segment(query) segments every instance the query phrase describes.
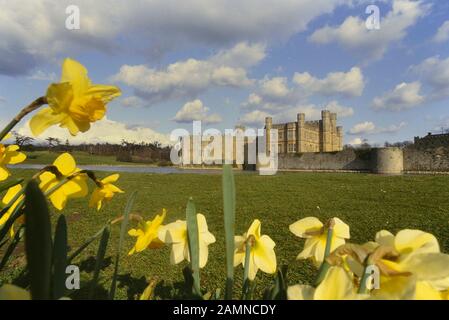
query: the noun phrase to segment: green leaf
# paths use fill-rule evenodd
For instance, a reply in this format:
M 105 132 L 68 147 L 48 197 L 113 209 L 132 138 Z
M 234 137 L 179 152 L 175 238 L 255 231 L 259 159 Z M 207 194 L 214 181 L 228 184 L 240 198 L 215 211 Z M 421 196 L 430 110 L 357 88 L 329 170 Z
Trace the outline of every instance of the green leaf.
M 115 296 L 117 276 L 118 272 L 120 255 L 121 250 L 124 239 L 127 229 L 129 218 L 129 214 L 132 209 L 135 199 L 137 192 L 138 191 L 134 191 L 129 197 L 126 205 L 124 214 L 124 218 L 121 225 L 120 236 L 116 255 L 115 260 L 114 272 L 110 289 L 109 296 L 110 299 L 113 300 Z
M 6 190 L 23 182 L 25 180 L 22 178 L 18 178 L 20 179 L 15 179 L 7 181 L 0 183 L 0 192 L 2 192 Z
M 51 298 L 50 292 L 51 270 L 52 249 L 51 226 L 48 206 L 45 198 L 38 186 L 37 181 L 31 180 L 26 187 L 25 194 L 25 245 L 27 261 L 27 265 L 30 276 L 30 288 L 32 298 L 38 300 Z
M 10 257 L 17 245 L 19 243 L 23 236 L 23 224 L 17 231 L 15 234 L 13 239 L 6 250 L 0 263 L 0 271 L 4 268 L 8 261 Z
M 65 216 L 61 214 L 58 219 L 55 231 L 54 241 L 53 248 L 53 298 L 58 299 L 64 296 L 65 291 L 66 287 L 65 287 L 67 260 L 67 254 L 68 250 L 67 239 L 67 225 L 66 221 Z
M 225 230 L 226 258 L 226 271 L 227 277 L 226 282 L 225 299 L 228 300 L 232 299 L 234 278 L 234 254 L 235 214 L 236 199 L 234 177 L 231 165 L 223 165 L 223 178 L 222 180 L 223 194 L 224 224 Z
M 271 289 L 267 298 L 267 299 L 272 300 L 286 300 L 287 298 L 287 266 L 283 265 L 277 272 L 275 277 L 274 284 Z
M 104 259 L 105 256 L 108 243 L 110 234 L 110 228 L 109 226 L 104 228 L 98 249 L 96 257 L 96 261 L 95 266 L 93 278 L 91 284 L 89 295 L 89 299 L 93 299 L 95 295 L 95 291 L 98 282 L 99 276 Z
M 186 218 L 188 239 L 190 258 L 191 262 L 191 266 L 193 281 L 193 292 L 197 297 L 202 297 L 200 286 L 199 253 L 199 235 L 197 217 L 195 205 L 191 197 L 188 201 L 186 209 Z

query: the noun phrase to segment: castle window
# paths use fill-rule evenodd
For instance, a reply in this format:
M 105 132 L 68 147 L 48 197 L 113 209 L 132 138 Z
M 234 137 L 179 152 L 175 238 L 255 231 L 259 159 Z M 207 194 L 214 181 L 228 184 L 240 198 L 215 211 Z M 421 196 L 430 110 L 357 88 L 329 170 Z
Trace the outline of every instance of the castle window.
M 289 153 L 296 152 L 296 144 L 292 143 L 294 144 L 291 143 L 289 144 L 288 145 L 288 151 Z
M 294 140 L 295 138 L 295 131 L 293 130 L 288 130 L 288 140 Z
M 278 144 L 278 153 L 283 153 L 284 152 L 283 149 L 283 145 L 282 144 Z

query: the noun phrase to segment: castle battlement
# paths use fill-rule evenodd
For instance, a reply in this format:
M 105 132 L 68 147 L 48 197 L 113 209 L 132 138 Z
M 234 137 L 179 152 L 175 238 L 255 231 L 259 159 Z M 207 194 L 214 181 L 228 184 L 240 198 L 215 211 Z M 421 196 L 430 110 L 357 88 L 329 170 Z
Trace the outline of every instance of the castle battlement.
M 322 120 L 305 121 L 305 114 L 301 113 L 297 114 L 297 121 L 278 124 L 272 124 L 272 118 L 267 117 L 265 123 L 266 135 L 270 129 L 278 129 L 278 153 L 296 153 L 319 152 L 330 152 L 341 151 L 343 148 L 343 128 L 337 125 L 337 114 L 324 109 L 321 114 Z

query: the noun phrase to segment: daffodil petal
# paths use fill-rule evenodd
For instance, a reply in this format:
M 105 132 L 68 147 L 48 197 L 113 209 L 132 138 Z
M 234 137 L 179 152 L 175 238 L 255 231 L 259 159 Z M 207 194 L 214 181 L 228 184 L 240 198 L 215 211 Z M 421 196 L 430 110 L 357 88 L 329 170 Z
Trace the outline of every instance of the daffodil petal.
M 293 286 L 289 286 L 287 290 L 287 296 L 288 300 L 313 300 L 314 293 L 316 289 L 308 285 L 295 285 Z
M 435 236 L 429 233 L 424 232 L 419 230 L 414 230 L 406 229 L 398 232 L 395 238 L 394 244 L 396 250 L 403 254 L 405 254 L 413 252 L 417 253 L 418 249 L 421 254 L 427 252 L 430 253 L 436 253 L 440 252 L 439 244 Z
M 304 238 L 308 238 L 311 236 L 306 233 L 313 232 L 319 232 L 323 226 L 322 222 L 317 218 L 315 217 L 308 217 L 297 221 L 289 226 L 289 230 L 294 234 L 299 237 Z
M 378 232 L 377 232 L 375 236 L 375 240 L 378 244 L 386 246 L 393 247 L 394 249 L 394 240 L 395 236 L 390 232 L 386 230 L 382 230 Z
M 336 217 L 333 218 L 334 224 L 333 232 L 335 236 L 340 238 L 349 239 L 350 237 L 350 230 L 349 226 L 340 219 Z
M 61 82 L 68 82 L 72 84 L 74 93 L 76 95 L 81 95 L 85 93 L 88 89 L 90 85 L 90 81 L 88 77 L 88 72 L 86 68 L 80 63 L 70 58 L 66 58 L 63 63 L 62 68 Z
M 251 250 L 254 252 L 254 261 L 257 266 L 261 270 L 266 273 L 272 274 L 276 272 L 277 265 L 275 252 L 274 249 L 275 244 L 273 240 L 267 235 L 263 235 L 256 243 L 255 247 Z
M 76 163 L 73 157 L 68 153 L 63 153 L 55 160 L 53 164 L 58 168 L 62 175 L 67 176 L 75 172 L 76 167 Z
M 314 298 L 316 300 L 340 300 L 353 299 L 354 297 L 352 280 L 347 272 L 343 268 L 339 267 L 330 267 L 323 280 L 317 288 L 316 287 Z

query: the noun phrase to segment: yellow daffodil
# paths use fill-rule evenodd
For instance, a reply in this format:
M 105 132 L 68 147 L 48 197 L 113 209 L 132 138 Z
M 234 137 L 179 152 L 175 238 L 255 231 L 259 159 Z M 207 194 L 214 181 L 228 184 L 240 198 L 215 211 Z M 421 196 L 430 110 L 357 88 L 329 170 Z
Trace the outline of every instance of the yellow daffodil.
M 341 267 L 334 266 L 329 269 L 323 280 L 316 289 L 308 285 L 298 285 L 290 286 L 287 291 L 288 300 L 348 300 L 361 299 L 367 297 L 364 295 L 357 295 L 353 283 L 351 276 Z
M 85 174 L 78 174 L 67 181 L 50 194 L 49 198 L 56 209 L 61 210 L 65 207 L 68 198 L 75 198 L 86 197 L 88 193 L 88 188 L 86 180 L 87 178 Z M 75 160 L 73 158 L 69 153 L 63 153 L 54 161 L 53 165 L 58 169 L 62 176 L 58 176 L 51 172 L 47 171 L 43 172 L 39 177 L 41 182 L 40 187 L 44 193 L 57 185 L 61 180 L 74 174 L 80 171 L 76 166 Z
M 235 236 L 234 266 L 238 266 L 241 263 L 245 269 L 246 251 L 246 245 L 249 240 L 250 250 L 248 276 L 249 280 L 254 280 L 258 270 L 261 269 L 264 273 L 272 274 L 276 272 L 277 265 L 275 251 L 274 252 L 275 242 L 267 235 L 261 235 L 261 222 L 256 219 L 253 222 L 246 233 L 241 236 Z
M 31 300 L 31 296 L 29 292 L 17 286 L 9 284 L 4 284 L 0 289 L 0 300 Z
M 297 236 L 306 239 L 303 251 L 297 256 L 297 259 L 304 259 L 311 258 L 315 265 L 319 266 L 322 264 L 324 257 L 329 227 L 326 227 L 317 217 L 306 217 L 294 223 L 289 226 L 290 231 Z M 350 238 L 349 226 L 338 218 L 332 218 L 329 223 L 333 223 L 333 230 L 330 249 L 330 252 L 332 252 L 341 245 L 345 244 L 345 240 Z
M 139 300 L 151 300 L 154 290 L 155 287 L 157 283 L 156 279 L 154 279 L 150 281 L 150 282 L 141 295 L 140 294 Z
M 141 252 L 147 248 L 159 248 L 164 244 L 158 239 L 158 234 L 161 228 L 166 215 L 166 211 L 164 208 L 161 215 L 157 215 L 153 220 L 139 222 L 138 228 L 129 230 L 128 233 L 130 236 L 137 237 L 134 247 L 130 250 L 128 254 L 131 255 L 137 252 Z
M 177 264 L 185 260 L 190 261 L 190 256 L 187 233 L 187 222 L 182 220 L 178 220 L 165 226 L 159 231 L 159 239 L 167 244 L 171 244 L 172 247 L 170 259 L 172 264 Z M 201 269 L 206 265 L 208 258 L 208 246 L 216 241 L 216 240 L 213 234 L 209 232 L 205 216 L 203 214 L 197 213 L 197 220 L 199 236 L 199 265 Z
M 380 282 L 380 288 L 372 293 L 379 298 L 386 299 L 402 298 L 411 299 L 434 299 L 437 297 L 443 298 L 443 291 L 449 289 L 449 255 L 441 253 L 437 239 L 432 234 L 417 230 L 413 230 L 406 229 L 398 232 L 395 236 L 388 231 L 382 230 L 376 234 L 376 242 L 380 245 L 372 255 L 371 262 L 375 264 L 379 267 L 381 273 Z
M 72 135 L 76 135 L 79 132 L 86 132 L 90 127 L 90 123 L 94 122 L 103 118 L 106 112 L 106 105 L 113 99 L 121 95 L 120 89 L 114 86 L 100 85 L 94 85 L 88 77 L 88 73 L 85 67 L 78 62 L 68 58 L 63 61 L 61 83 L 50 84 L 46 96 L 49 106 L 39 111 L 30 121 L 30 127 L 33 134 L 37 136 L 51 126 L 58 124 L 63 128 L 67 128 Z
M 26 155 L 25 154 L 18 151 L 19 150 L 19 146 L 15 145 L 4 146 L 3 144 L 0 144 L 0 181 L 6 180 L 10 175 L 10 173 L 8 169 L 7 170 L 7 165 L 14 164 L 16 164 L 22 162 L 26 159 Z
M 2 202 L 2 206 L 4 207 L 10 203 L 22 189 L 22 185 L 17 185 L 8 189 L 1 202 Z M 6 212 L 0 219 L 0 227 L 3 226 L 10 217 L 13 212 L 16 208 L 19 203 L 23 200 L 24 196 L 20 195 L 17 199 Z M 13 237 L 14 235 L 14 227 L 13 225 L 10 229 L 10 236 Z M 21 217 L 22 219 L 20 220 L 23 220 L 23 216 Z
M 88 206 L 92 207 L 97 208 L 98 212 L 100 210 L 103 204 L 103 201 L 107 201 L 111 200 L 115 193 L 124 193 L 121 189 L 111 183 L 118 181 L 119 174 L 113 174 L 101 180 L 100 183 L 101 186 L 97 187 L 93 192 Z

